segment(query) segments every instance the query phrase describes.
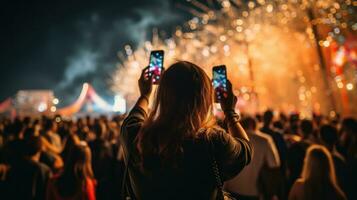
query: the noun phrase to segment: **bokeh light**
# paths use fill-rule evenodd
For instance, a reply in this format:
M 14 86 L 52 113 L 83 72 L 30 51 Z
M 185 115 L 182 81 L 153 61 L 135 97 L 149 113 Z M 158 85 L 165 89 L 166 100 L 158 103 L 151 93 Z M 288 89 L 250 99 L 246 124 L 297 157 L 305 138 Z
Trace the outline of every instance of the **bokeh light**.
M 223 64 L 227 65 L 228 77 L 233 83 L 235 92 L 240 98 L 240 109 L 245 112 L 255 112 L 267 108 L 273 108 L 287 112 L 298 111 L 307 116 L 311 111 L 328 113 L 332 110 L 343 111 L 343 104 L 335 94 L 337 89 L 345 86 L 344 81 L 356 82 L 356 76 L 348 77 L 344 74 L 356 73 L 356 64 L 353 59 L 346 58 L 356 52 L 352 47 L 348 53 L 344 48 L 350 35 L 355 43 L 355 37 L 356 15 L 354 2 L 347 0 L 342 1 L 332 0 L 276 0 L 240 1 L 217 0 L 212 3 L 204 4 L 198 1 L 191 0 L 192 6 L 189 10 L 195 16 L 182 26 L 177 28 L 174 34 L 169 39 L 161 39 L 155 31 L 152 40 L 144 43 L 134 50 L 129 45 L 125 46 L 125 52 L 118 55 L 120 60 L 117 71 L 112 78 L 112 90 L 126 98 L 129 105 L 134 103 L 138 95 L 137 80 L 142 69 L 148 65 L 149 54 L 151 50 L 161 49 L 165 51 L 165 67 L 178 60 L 188 60 L 198 64 L 210 75 L 213 66 Z M 347 62 L 349 66 L 341 73 L 332 73 L 335 67 L 343 67 Z M 329 58 L 325 53 L 338 46 L 337 50 L 332 52 Z M 352 90 L 351 86 L 346 86 L 348 90 Z M 357 99 L 355 94 L 351 99 Z M 325 61 L 331 58 L 331 62 Z

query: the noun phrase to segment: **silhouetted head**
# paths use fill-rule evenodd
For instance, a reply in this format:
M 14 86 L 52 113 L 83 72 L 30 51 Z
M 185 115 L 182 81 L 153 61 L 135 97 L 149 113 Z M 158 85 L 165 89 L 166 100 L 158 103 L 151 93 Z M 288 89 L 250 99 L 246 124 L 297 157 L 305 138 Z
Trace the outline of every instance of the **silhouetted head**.
M 260 113 L 256 113 L 255 118 L 260 124 L 263 120 L 262 118 L 263 118 L 261 114 Z
M 44 123 L 44 130 L 47 131 L 51 131 L 55 132 L 57 130 L 57 126 L 56 122 L 55 122 L 50 119 L 46 119 Z
M 343 131 L 345 131 L 348 135 L 354 137 L 352 136 L 357 137 L 357 121 L 353 118 L 347 118 L 343 119 L 342 123 L 342 127 L 341 127 Z
M 320 138 L 323 143 L 324 144 L 325 144 L 328 149 L 332 150 L 332 149 L 337 143 L 339 138 L 338 137 L 338 133 L 337 129 L 333 126 L 329 125 L 323 125 L 320 129 Z
M 315 113 L 313 113 L 313 120 L 317 126 L 318 128 L 320 126 L 323 119 L 323 115 Z
M 25 139 L 27 139 L 32 137 L 37 136 L 35 132 L 35 129 L 33 128 L 27 128 L 24 130 L 23 137 Z
M 288 120 L 288 118 L 285 113 L 281 112 L 279 114 L 279 121 L 283 122 L 281 123 L 286 123 Z
M 256 130 L 256 120 L 252 117 L 246 117 L 242 119 L 241 122 L 242 127 L 246 130 L 250 130 L 252 131 Z
M 42 141 L 40 137 L 38 136 L 31 136 L 29 137 L 24 139 L 24 156 L 30 156 L 30 157 L 35 155 L 41 152 L 42 150 Z
M 277 121 L 273 122 L 273 127 L 281 131 L 284 131 L 284 123 L 283 125 L 282 121 L 278 120 L 280 121 Z
M 28 116 L 26 116 L 25 118 L 24 116 L 23 122 L 24 126 L 28 127 L 31 126 L 32 118 Z
M 266 125 L 268 125 L 272 122 L 273 118 L 274 114 L 273 116 L 273 112 L 272 110 L 268 110 L 264 112 L 263 117 L 263 123 Z
M 311 134 L 312 135 L 314 130 L 312 121 L 310 120 L 305 119 L 301 121 L 300 124 L 300 129 L 302 134 L 304 138 L 308 138 Z
M 92 129 L 96 136 L 96 139 L 104 139 L 106 137 L 107 129 L 105 124 L 103 124 L 105 123 L 101 121 L 97 121 L 93 126 Z
M 11 129 L 11 133 L 14 134 L 15 137 L 18 138 L 22 138 L 23 134 L 23 132 L 25 128 L 24 124 L 22 123 L 20 119 L 17 118 L 17 120 L 16 118 L 12 124 Z

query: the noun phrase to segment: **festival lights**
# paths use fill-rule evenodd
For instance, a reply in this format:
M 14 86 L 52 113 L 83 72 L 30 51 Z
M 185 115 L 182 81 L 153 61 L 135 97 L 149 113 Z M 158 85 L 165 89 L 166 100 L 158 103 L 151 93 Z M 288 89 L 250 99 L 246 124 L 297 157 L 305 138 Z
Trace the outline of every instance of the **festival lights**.
M 54 105 L 57 105 L 59 103 L 59 99 L 58 98 L 54 98 L 53 101 L 52 101 Z
M 41 112 L 43 112 L 47 110 L 47 104 L 45 102 L 41 102 L 38 107 L 38 111 Z
M 348 83 L 347 85 L 346 83 L 346 89 L 348 90 L 352 90 L 354 87 L 352 83 Z
M 347 53 L 343 47 L 347 34 L 356 31 L 356 3 L 349 0 L 268 0 L 234 1 L 222 0 L 210 1 L 205 4 L 195 0 L 191 0 L 192 7 L 187 9 L 195 16 L 182 26 L 177 28 L 172 37 L 168 39 L 161 39 L 155 32 L 152 41 L 147 41 L 134 51 L 129 45 L 125 45 L 125 54 L 119 53 L 120 62 L 117 71 L 113 76 L 112 89 L 123 96 L 127 101 L 129 105 L 135 101 L 138 94 L 137 81 L 143 67 L 147 66 L 150 51 L 156 49 L 165 49 L 165 67 L 178 60 L 188 60 L 199 64 L 210 75 L 212 66 L 224 63 L 227 67 L 228 77 L 236 88 L 244 105 L 243 110 L 253 112 L 268 107 L 279 109 L 290 108 L 297 108 L 303 113 L 308 113 L 317 108 L 327 112 L 335 108 L 325 99 L 333 97 L 327 95 L 333 92 L 334 88 L 329 86 L 326 92 L 326 83 L 333 82 L 326 69 L 321 70 L 317 48 L 329 48 L 337 43 L 342 50 L 331 62 L 342 66 L 347 62 Z M 344 80 L 349 78 L 339 73 L 340 81 L 336 81 L 335 86 L 341 89 L 353 90 L 353 83 L 342 84 Z M 349 68 L 349 70 L 356 70 L 356 68 Z M 331 76 L 335 76 L 332 72 Z
M 51 106 L 50 111 L 52 112 L 56 112 L 57 108 L 55 106 Z

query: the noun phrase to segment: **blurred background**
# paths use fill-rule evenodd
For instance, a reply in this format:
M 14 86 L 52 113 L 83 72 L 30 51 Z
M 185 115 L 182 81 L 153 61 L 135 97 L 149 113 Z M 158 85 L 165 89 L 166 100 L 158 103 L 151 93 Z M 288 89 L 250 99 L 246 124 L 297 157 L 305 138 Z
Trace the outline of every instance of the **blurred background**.
M 239 96 L 239 107 L 243 112 L 252 113 L 270 108 L 287 113 L 298 112 L 304 118 L 316 113 L 323 113 L 333 117 L 337 114 L 357 116 L 356 98 L 357 68 L 357 23 L 356 2 L 351 0 L 213 0 L 190 1 L 176 0 L 84 1 L 14 1 L 1 2 L 1 15 L 0 112 L 4 115 L 53 114 L 70 115 L 84 113 L 123 113 L 131 107 L 138 95 L 136 82 L 140 72 L 147 65 L 150 51 L 156 49 L 165 49 L 165 67 L 177 60 L 188 60 L 198 64 L 210 75 L 212 66 L 224 63 L 228 69 L 228 76 L 234 84 L 235 93 Z

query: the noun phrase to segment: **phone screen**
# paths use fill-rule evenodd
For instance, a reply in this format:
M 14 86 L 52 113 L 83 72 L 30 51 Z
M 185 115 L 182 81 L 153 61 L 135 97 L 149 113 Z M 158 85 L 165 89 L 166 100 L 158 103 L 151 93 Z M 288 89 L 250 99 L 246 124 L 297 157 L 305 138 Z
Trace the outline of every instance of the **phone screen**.
M 162 73 L 163 68 L 164 52 L 163 50 L 159 50 L 155 51 L 152 51 L 150 55 L 149 69 L 148 74 L 154 84 L 158 84 L 159 81 Z
M 213 85 L 215 93 L 215 98 L 216 102 L 220 101 L 223 97 L 227 95 L 227 80 L 226 69 L 225 65 L 220 65 L 222 66 L 217 66 L 213 67 Z

